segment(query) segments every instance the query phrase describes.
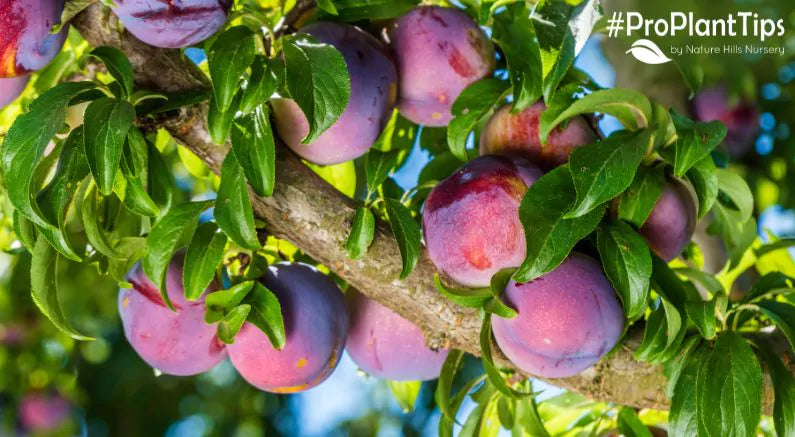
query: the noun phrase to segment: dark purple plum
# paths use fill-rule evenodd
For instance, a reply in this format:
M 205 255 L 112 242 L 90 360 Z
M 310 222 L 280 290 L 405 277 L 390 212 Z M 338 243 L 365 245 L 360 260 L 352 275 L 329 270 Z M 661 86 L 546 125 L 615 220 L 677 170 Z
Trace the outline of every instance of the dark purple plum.
M 65 41 L 67 25 L 57 34 L 49 33 L 53 26 L 59 22 L 64 2 L 63 0 L 0 0 L 0 78 L 6 78 L 19 76 L 39 70 L 48 64 L 57 54 L 61 49 Z
M 0 78 L 0 109 L 2 109 L 9 104 L 18 98 L 24 90 L 29 80 L 29 76 L 17 76 L 19 77 L 7 78 Z
M 650 248 L 663 260 L 669 261 L 677 257 L 684 249 L 693 236 L 697 222 L 697 205 L 695 197 L 691 189 L 685 182 L 674 178 L 667 180 L 662 193 L 645 223 L 640 229 L 640 233 L 644 236 Z
M 309 145 L 301 143 L 309 131 L 309 125 L 304 114 L 293 100 L 281 98 L 272 100 L 276 128 L 283 141 L 301 157 L 315 164 L 328 165 L 352 160 L 366 153 L 375 142 L 391 115 L 396 98 L 397 76 L 396 67 L 386 49 L 377 39 L 352 25 L 324 22 L 304 26 L 301 31 L 337 48 L 345 59 L 351 82 L 351 92 L 348 104 L 338 120 Z
M 429 256 L 438 269 L 460 284 L 469 287 L 483 287 L 488 285 L 493 274 L 505 268 L 518 267 L 526 256 L 526 240 L 518 212 L 519 204 L 527 189 L 542 174 L 541 170 L 522 158 L 487 155 L 472 160 L 433 188 L 426 201 L 423 211 L 422 222 L 425 241 Z
M 231 0 L 115 0 L 116 5 L 114 11 L 129 32 L 142 41 L 153 46 L 167 48 L 182 48 L 195 45 L 210 37 L 223 26 L 226 21 L 228 12 L 231 6 Z
M 416 123 L 429 126 L 446 126 L 452 118 L 451 106 L 462 91 L 473 82 L 491 75 L 495 67 L 495 53 L 493 45 L 483 31 L 470 17 L 460 10 L 435 6 L 421 6 L 410 11 L 394 22 L 389 34 L 393 53 L 397 63 L 400 81 L 398 108 L 403 116 Z
M 351 324 L 346 344 L 347 353 L 361 369 L 371 375 L 395 381 L 423 381 L 437 378 L 449 351 L 445 349 L 434 351 L 426 346 L 423 333 L 417 326 L 383 305 L 356 292 L 349 300 L 351 313 Z
M 275 393 L 293 393 L 307 390 L 324 381 L 336 368 L 344 348 L 348 327 L 348 311 L 343 295 L 335 283 L 329 278 L 310 266 L 297 264 L 276 264 L 259 280 L 276 295 L 281 305 L 285 326 L 286 342 L 281 350 L 275 349 L 262 331 L 247 321 L 236 337 L 234 343 L 227 346 L 232 363 L 245 380 L 262 390 Z
M 503 295 L 504 301 L 519 313 L 516 317 L 509 319 L 494 317 L 492 321 L 495 340 L 507 358 L 522 370 L 532 375 L 548 378 L 568 377 L 579 373 L 595 364 L 616 345 L 622 334 L 624 325 L 623 312 L 614 290 L 602 271 L 601 265 L 591 257 L 573 252 L 562 264 L 552 271 L 530 282 L 519 284 L 513 281 L 508 284 Z
M 712 87 L 700 91 L 693 101 L 694 114 L 697 119 L 703 121 L 719 121 L 726 125 L 727 133 L 724 142 L 730 154 L 734 156 L 740 156 L 746 153 L 751 147 L 759 126 L 759 112 L 755 104 L 746 100 L 730 101 L 727 91 L 724 87 Z
M 45 433 L 53 431 L 63 424 L 68 418 L 71 408 L 68 401 L 58 394 L 38 393 L 27 393 L 22 399 L 19 404 L 18 415 L 21 426 L 27 431 L 37 433 Z

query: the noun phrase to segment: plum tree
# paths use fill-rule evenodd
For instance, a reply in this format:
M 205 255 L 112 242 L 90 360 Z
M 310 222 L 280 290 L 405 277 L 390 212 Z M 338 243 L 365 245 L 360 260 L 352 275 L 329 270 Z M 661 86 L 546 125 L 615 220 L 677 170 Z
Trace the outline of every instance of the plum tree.
M 640 228 L 640 232 L 646 240 L 649 246 L 658 256 L 666 261 L 670 261 L 681 253 L 693 236 L 697 221 L 697 205 L 692 190 L 684 181 L 674 178 L 669 178 L 666 182 L 661 195 L 646 221 Z
M 185 298 L 182 283 L 182 273 L 183 255 L 179 254 L 172 259 L 167 272 L 165 285 L 168 292 L 169 299 L 175 308 L 176 312 L 168 308 L 155 284 L 146 276 L 139 263 L 128 273 L 127 280 L 134 287 L 130 289 L 121 289 L 118 298 L 118 306 L 126 338 L 141 358 L 151 366 L 167 374 L 182 376 L 198 374 L 211 369 L 226 357 L 226 349 L 216 336 L 216 327 L 204 322 L 205 305 L 204 297 L 192 302 Z M 206 292 L 216 288 L 211 285 Z
M 39 433 L 44 433 L 52 431 L 61 425 L 69 415 L 71 407 L 68 401 L 58 394 L 38 393 L 28 393 L 22 399 L 19 404 L 18 415 L 21 426 L 27 431 Z
M 377 377 L 397 381 L 414 381 L 436 379 L 449 352 L 447 349 L 435 351 L 427 347 L 423 333 L 417 326 L 383 305 L 358 293 L 354 293 L 349 299 L 351 315 L 351 323 L 346 345 L 348 353 L 355 363 L 367 373 Z
M 29 80 L 29 76 L 18 76 L 20 77 L 4 78 L 0 78 L 0 110 L 18 98 L 19 96 L 24 90 Z
M 492 154 L 522 155 L 546 170 L 566 163 L 572 151 L 577 147 L 593 143 L 597 138 L 594 131 L 583 117 L 572 118 L 565 126 L 558 126 L 548 135 L 547 144 L 541 144 L 539 136 L 539 126 L 540 116 L 546 108 L 545 104 L 540 101 L 516 114 L 511 114 L 511 105 L 506 105 L 496 111 L 484 127 L 481 135 L 479 148 L 481 155 Z
M 533 375 L 550 378 L 555 378 L 571 376 L 583 371 L 597 362 L 614 347 L 623 333 L 624 319 L 623 312 L 612 286 L 605 276 L 599 263 L 587 255 L 573 252 L 562 264 L 552 271 L 532 281 L 521 284 L 511 281 L 507 286 L 503 295 L 506 302 L 519 313 L 516 317 L 509 319 L 493 317 L 493 331 L 496 342 L 508 358 L 519 368 Z
M 493 274 L 504 268 L 518 267 L 524 259 L 526 252 L 525 234 L 519 219 L 518 208 L 525 191 L 542 174 L 541 170 L 522 158 L 487 155 L 472 160 L 433 188 L 426 201 L 422 216 L 422 227 L 429 256 L 438 269 L 462 285 L 472 287 L 487 286 Z
M 702 121 L 708 121 L 719 120 L 727 126 L 727 133 L 724 142 L 729 152 L 734 156 L 739 156 L 745 153 L 750 149 L 754 136 L 758 130 L 759 112 L 754 104 L 746 100 L 730 101 L 727 90 L 723 87 L 717 86 L 701 90 L 693 101 L 693 108 L 696 118 Z
M 363 155 L 373 144 L 388 121 L 396 99 L 397 71 L 393 61 L 381 42 L 355 26 L 344 24 L 322 22 L 306 26 L 301 31 L 337 48 L 345 59 L 351 82 L 350 98 L 347 106 L 337 121 L 330 128 L 309 144 L 303 144 L 302 140 L 309 132 L 309 125 L 305 116 L 296 103 L 292 99 L 278 98 L 272 100 L 276 128 L 283 141 L 301 157 L 316 164 L 327 165 L 348 161 Z
M 167 48 L 182 48 L 194 45 L 206 39 L 215 33 L 226 21 L 231 2 L 227 0 L 182 0 L 177 2 L 170 0 L 116 0 L 114 11 L 129 32 L 142 41 L 153 46 Z
M 62 47 L 66 37 L 66 27 L 56 34 L 50 34 L 51 28 L 59 22 L 64 0 L 0 0 L 0 78 L 15 77 L 39 70 L 48 64 L 56 55 Z
M 298 263 L 290 264 L 281 263 L 270 267 L 268 271 L 260 280 L 279 299 L 283 316 L 286 340 L 282 349 L 278 350 L 274 348 L 267 337 L 258 327 L 246 322 L 235 338 L 235 342 L 227 346 L 232 364 L 249 383 L 265 391 L 277 393 L 293 393 L 306 390 L 324 381 L 336 368 L 343 350 L 348 328 L 348 313 L 344 298 L 338 286 L 329 278 L 310 266 Z
M 446 126 L 452 118 L 451 107 L 458 96 L 468 85 L 491 74 L 495 67 L 495 52 L 491 41 L 472 19 L 460 10 L 434 6 L 423 6 L 411 10 L 394 22 L 389 34 L 393 51 L 398 67 L 400 82 L 398 108 L 403 116 L 416 123 L 429 126 Z

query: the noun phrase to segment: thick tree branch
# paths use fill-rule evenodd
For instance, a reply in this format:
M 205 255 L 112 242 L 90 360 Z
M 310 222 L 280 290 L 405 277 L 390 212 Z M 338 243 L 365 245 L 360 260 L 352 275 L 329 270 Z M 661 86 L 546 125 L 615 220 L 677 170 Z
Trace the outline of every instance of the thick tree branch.
M 373 244 L 364 259 L 352 260 L 347 257 L 344 246 L 355 211 L 356 204 L 317 176 L 286 148 L 279 145 L 277 152 L 276 188 L 271 198 L 261 198 L 251 194 L 256 215 L 266 223 L 267 230 L 278 237 L 286 239 L 329 268 L 364 294 L 379 301 L 415 323 L 426 333 L 428 344 L 434 347 L 452 347 L 478 355 L 480 321 L 476 311 L 452 304 L 437 292 L 433 284 L 434 267 L 427 256 L 423 254 L 412 274 L 405 281 L 400 281 L 401 261 L 397 244 L 386 224 L 379 223 Z M 168 92 L 206 90 L 209 85 L 203 74 L 177 51 L 157 49 L 144 44 L 125 32 L 120 32 L 116 18 L 104 13 L 99 5 L 88 7 L 72 23 L 93 46 L 110 45 L 123 49 L 131 59 L 136 71 L 136 82 L 139 87 Z M 555 385 L 584 394 L 595 399 L 640 407 L 666 408 L 668 401 L 664 393 L 666 380 L 661 367 L 635 361 L 631 352 L 639 341 L 639 332 L 633 332 L 616 352 L 591 369 L 575 377 L 550 381 Z M 177 140 L 195 153 L 217 174 L 229 146 L 213 145 L 205 128 L 206 103 L 182 109 L 159 120 L 160 125 L 168 129 Z M 502 364 L 509 365 L 503 358 Z

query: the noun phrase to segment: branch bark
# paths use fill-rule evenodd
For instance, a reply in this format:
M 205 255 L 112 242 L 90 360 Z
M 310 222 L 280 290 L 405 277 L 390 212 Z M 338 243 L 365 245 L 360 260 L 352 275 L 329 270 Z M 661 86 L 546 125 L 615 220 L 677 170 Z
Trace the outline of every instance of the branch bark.
M 426 254 L 422 255 L 413 272 L 406 280 L 400 282 L 401 260 L 396 242 L 386 223 L 378 223 L 373 244 L 364 259 L 352 260 L 347 257 L 344 246 L 357 205 L 317 176 L 286 148 L 280 145 L 277 149 L 276 187 L 272 197 L 262 198 L 250 193 L 256 216 L 265 222 L 269 233 L 291 242 L 318 261 L 324 264 L 362 293 L 380 302 L 413 322 L 423 330 L 430 347 L 453 347 L 479 356 L 479 340 L 480 320 L 476 311 L 456 306 L 438 293 L 433 284 L 435 268 Z M 73 24 L 93 46 L 108 45 L 120 48 L 128 55 L 135 68 L 137 87 L 168 92 L 203 91 L 209 87 L 208 78 L 178 51 L 153 48 L 141 42 L 128 33 L 121 31 L 116 18 L 96 3 L 76 17 Z M 635 361 L 631 353 L 640 341 L 640 331 L 634 329 L 612 355 L 578 376 L 548 381 L 554 385 L 581 393 L 594 399 L 643 408 L 666 409 L 669 402 L 664 392 L 666 380 L 661 367 Z M 217 174 L 229 146 L 213 144 L 205 127 L 207 103 L 174 111 L 159 119 L 158 124 L 166 128 L 178 141 L 196 154 Z M 498 356 L 498 362 L 507 367 L 512 367 L 504 357 Z

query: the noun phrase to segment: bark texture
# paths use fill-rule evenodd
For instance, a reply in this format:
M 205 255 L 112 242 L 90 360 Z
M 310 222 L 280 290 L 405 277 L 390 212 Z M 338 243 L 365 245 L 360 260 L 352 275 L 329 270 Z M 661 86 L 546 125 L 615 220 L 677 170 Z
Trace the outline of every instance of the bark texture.
M 272 198 L 261 198 L 250 193 L 256 215 L 265 222 L 268 233 L 289 241 L 332 270 L 364 294 L 382 303 L 416 324 L 425 332 L 430 347 L 451 347 L 478 355 L 480 320 L 476 311 L 452 304 L 437 292 L 433 284 L 434 267 L 426 254 L 422 255 L 413 272 L 406 280 L 400 281 L 401 261 L 397 244 L 387 224 L 378 223 L 374 241 L 366 256 L 358 261 L 347 258 L 344 246 L 357 205 L 317 176 L 283 145 L 277 145 L 276 187 Z M 206 91 L 209 86 L 207 78 L 176 50 L 157 49 L 140 42 L 127 32 L 121 31 L 117 20 L 96 3 L 80 14 L 72 23 L 93 46 L 109 45 L 121 48 L 129 57 L 135 67 L 136 83 L 140 88 L 166 92 Z M 665 409 L 669 403 L 664 392 L 666 380 L 661 367 L 635 361 L 631 353 L 640 341 L 640 331 L 635 329 L 610 357 L 578 376 L 550 381 L 554 385 L 575 391 L 595 399 L 639 407 Z M 206 103 L 180 109 L 164 115 L 156 121 L 204 161 L 217 174 L 229 146 L 212 144 L 205 125 L 207 108 Z M 305 12 L 308 2 L 301 1 L 296 12 L 291 13 L 287 20 L 296 19 Z M 511 366 L 502 356 L 497 360 L 507 367 Z

